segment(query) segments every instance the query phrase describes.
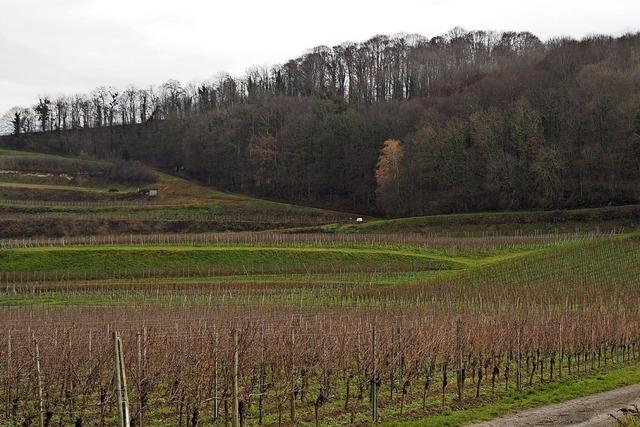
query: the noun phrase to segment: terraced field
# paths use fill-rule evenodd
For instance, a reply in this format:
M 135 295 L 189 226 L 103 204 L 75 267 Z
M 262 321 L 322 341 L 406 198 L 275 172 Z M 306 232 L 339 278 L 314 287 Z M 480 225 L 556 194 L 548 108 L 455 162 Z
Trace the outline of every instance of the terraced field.
M 0 238 L 19 237 L 174 232 L 201 232 L 227 230 L 260 230 L 321 224 L 338 221 L 348 221 L 349 215 L 341 213 L 278 203 L 225 193 L 135 164 L 102 162 L 16 151 L 0 150 Z M 149 187 L 159 190 L 155 197 L 139 195 L 137 189 Z
M 233 398 L 233 335 L 240 334 L 239 395 L 247 424 L 314 424 L 316 415 L 323 425 L 360 424 L 371 420 L 371 357 L 377 358 L 377 419 L 393 425 L 459 425 L 525 408 L 640 381 L 635 338 L 639 336 L 636 289 L 640 286 L 640 237 L 636 234 L 551 235 L 526 238 L 485 237 L 481 239 L 413 237 L 402 241 L 394 235 L 343 237 L 336 235 L 246 234 L 204 235 L 196 243 L 156 243 L 169 235 L 158 236 L 155 243 L 98 243 L 88 238 L 69 246 L 58 241 L 23 242 L 0 253 L 2 316 L 7 327 L 0 339 L 12 343 L 11 366 L 22 366 L 3 373 L 8 384 L 21 384 L 0 393 L 0 403 L 17 394 L 27 398 L 37 391 L 26 375 L 33 365 L 16 351 L 33 347 L 24 332 L 36 333 L 48 389 L 64 388 L 75 397 L 73 409 L 65 397 L 52 393 L 45 399 L 53 420 L 115 422 L 109 360 L 111 329 L 121 332 L 127 351 L 126 367 L 131 378 L 130 405 L 151 425 L 171 425 L 179 418 L 198 416 L 198 423 L 224 423 L 233 417 L 228 404 Z M 81 382 L 72 387 L 59 367 L 54 336 L 71 337 L 65 351 Z M 6 413 L 5 421 L 21 420 L 35 409 L 24 402 Z M 85 375 L 96 375 L 107 394 L 98 413 L 100 387 L 80 386 Z M 134 350 L 141 333 L 145 333 L 145 360 L 138 366 Z M 460 395 L 457 362 L 467 372 Z M 158 370 L 169 363 L 173 366 L 193 366 L 195 370 Z M 291 415 L 290 380 L 294 378 L 295 412 Z M 371 348 L 371 328 L 375 326 L 377 347 Z M 465 357 L 455 359 L 461 339 Z M 264 368 L 264 377 L 254 376 Z
M 128 416 L 128 425 L 401 425 L 462 425 L 534 407 L 640 382 L 640 236 L 636 206 L 554 212 L 491 213 L 384 220 L 369 218 L 355 226 L 351 215 L 276 203 L 223 193 L 156 171 L 132 172 L 127 165 L 63 158 L 0 150 L 0 168 L 11 173 L 0 174 L 0 363 L 0 425 L 119 425 Z M 138 185 L 160 190 L 156 199 L 137 194 Z M 118 175 L 153 181 L 133 185 L 117 181 Z

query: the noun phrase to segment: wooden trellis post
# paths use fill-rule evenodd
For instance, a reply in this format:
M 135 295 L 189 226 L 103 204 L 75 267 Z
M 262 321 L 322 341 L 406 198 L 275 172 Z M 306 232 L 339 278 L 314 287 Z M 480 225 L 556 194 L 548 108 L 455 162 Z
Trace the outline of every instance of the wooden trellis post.
M 112 334 L 114 343 L 114 360 L 116 384 L 116 392 L 118 401 L 119 423 L 120 427 L 130 427 L 129 401 L 128 400 L 126 377 L 124 367 L 124 361 L 122 341 L 118 333 L 114 331 Z
M 136 335 L 137 364 L 137 383 L 138 405 L 138 422 L 140 427 L 144 425 L 143 413 L 144 411 L 144 404 L 142 394 L 142 381 L 144 374 L 143 368 L 142 351 L 142 337 L 140 331 Z
M 238 378 L 239 372 L 239 346 L 238 333 L 236 328 L 234 331 L 234 371 L 233 382 L 233 423 L 234 427 L 240 427 L 239 399 L 239 382 Z
M 371 410 L 372 422 L 377 423 L 378 421 L 378 411 L 377 386 L 378 376 L 377 371 L 376 348 L 376 332 L 375 325 L 372 325 L 371 330 L 371 344 L 372 366 L 371 391 L 371 404 L 372 406 Z
M 516 373 L 516 387 L 519 391 L 521 388 L 521 355 L 522 357 L 521 350 L 521 327 L 519 324 L 517 332 L 517 343 L 516 354 L 517 358 Z M 562 366 L 562 361 L 560 364 L 560 369 Z
M 456 320 L 456 360 L 457 378 L 458 400 L 462 401 L 463 398 L 464 388 L 463 353 L 462 331 L 460 318 Z
M 259 394 L 258 401 L 258 424 L 261 425 L 263 424 L 263 403 L 265 391 L 265 325 L 263 320 L 261 327 L 261 341 L 260 364 Z
M 219 416 L 219 412 L 220 400 L 218 394 L 219 393 L 218 386 L 218 336 L 215 332 L 215 337 L 214 360 L 214 369 L 213 390 L 214 398 L 213 405 L 214 403 L 213 410 L 213 416 L 214 420 L 217 420 Z
M 290 326 L 291 330 L 290 347 L 289 351 L 290 355 L 291 370 L 290 377 L 290 392 L 289 396 L 290 416 L 290 421 L 295 424 L 296 416 L 296 403 L 295 399 L 296 387 L 296 372 L 297 374 L 294 358 L 295 334 L 294 335 L 293 325 Z
M 7 377 L 5 386 L 6 388 L 5 393 L 7 405 L 7 410 L 9 407 L 9 402 L 11 401 L 12 391 L 11 382 L 10 378 L 12 375 L 12 365 L 11 360 L 12 356 L 11 333 L 11 329 L 9 329 L 7 340 L 6 366 L 7 372 Z
M 38 392 L 38 401 L 39 423 L 39 427 L 44 427 L 44 413 L 43 396 L 42 377 L 41 372 L 40 361 L 39 348 L 37 340 L 34 340 L 35 361 L 37 378 Z

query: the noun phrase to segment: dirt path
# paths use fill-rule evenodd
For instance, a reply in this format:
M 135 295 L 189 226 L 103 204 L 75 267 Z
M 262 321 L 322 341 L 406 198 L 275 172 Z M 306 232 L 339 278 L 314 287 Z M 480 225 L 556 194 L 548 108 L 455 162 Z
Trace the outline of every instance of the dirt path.
M 617 389 L 556 404 L 528 410 L 481 423 L 473 424 L 473 427 L 542 426 L 560 426 L 601 427 L 615 425 L 615 421 L 609 414 L 621 417 L 620 409 L 630 407 L 634 404 L 640 406 L 640 384 L 636 384 Z

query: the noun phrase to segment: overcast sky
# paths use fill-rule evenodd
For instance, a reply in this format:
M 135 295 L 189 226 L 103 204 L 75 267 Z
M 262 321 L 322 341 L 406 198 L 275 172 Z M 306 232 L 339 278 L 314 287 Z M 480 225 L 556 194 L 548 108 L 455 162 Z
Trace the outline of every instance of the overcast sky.
M 278 63 L 300 55 L 309 48 L 319 45 L 333 46 L 344 41 L 362 41 L 376 34 L 419 33 L 430 37 L 441 34 L 458 25 L 468 29 L 529 30 L 544 39 L 562 35 L 578 37 L 594 33 L 618 34 L 640 30 L 640 0 L 533 0 L 526 2 L 514 0 L 386 0 L 322 0 L 318 1 L 286 0 L 0 0 L 0 114 L 16 105 L 30 106 L 41 96 L 87 92 L 100 85 L 110 85 L 121 88 L 131 83 L 141 86 L 161 83 L 172 77 L 184 82 L 209 78 L 223 71 L 240 76 L 250 66 Z

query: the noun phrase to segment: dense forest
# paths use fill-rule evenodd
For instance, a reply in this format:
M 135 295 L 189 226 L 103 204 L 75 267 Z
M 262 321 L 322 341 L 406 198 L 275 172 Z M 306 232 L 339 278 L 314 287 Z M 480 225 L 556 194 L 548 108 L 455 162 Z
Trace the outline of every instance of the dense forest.
M 101 87 L 89 94 L 41 99 L 31 108 L 14 108 L 5 116 L 14 134 L 0 138 L 1 146 L 91 157 L 137 160 L 200 180 L 221 189 L 307 204 L 396 216 L 467 211 L 595 206 L 640 202 L 640 33 L 620 36 L 593 36 L 582 39 L 558 38 L 543 42 L 530 33 L 467 31 L 457 28 L 442 36 L 429 39 L 417 35 L 377 36 L 364 42 L 314 48 L 300 57 L 274 67 L 251 69 L 242 79 L 224 75 L 214 81 L 186 84 L 171 80 L 158 87 L 145 89 L 130 87 L 122 91 Z

